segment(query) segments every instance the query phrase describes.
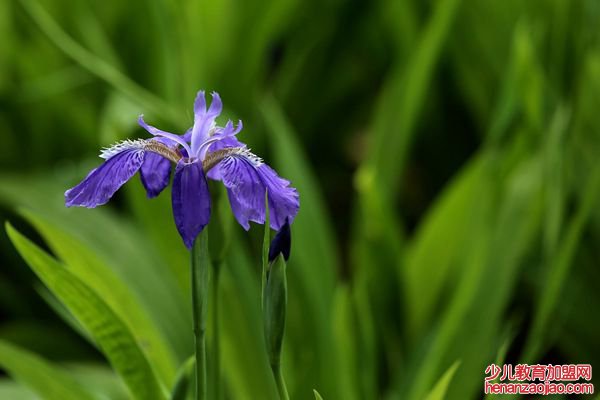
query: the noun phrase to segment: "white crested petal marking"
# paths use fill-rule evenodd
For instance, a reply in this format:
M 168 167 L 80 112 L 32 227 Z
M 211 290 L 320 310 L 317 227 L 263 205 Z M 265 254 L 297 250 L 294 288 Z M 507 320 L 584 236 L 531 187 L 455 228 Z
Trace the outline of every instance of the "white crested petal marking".
M 225 159 L 229 157 L 236 157 L 243 158 L 249 161 L 254 167 L 258 167 L 263 164 L 263 159 L 251 152 L 251 150 L 247 147 L 230 147 L 215 151 L 211 153 L 208 153 L 202 162 L 205 173 L 209 171 L 220 162 Z
M 144 139 L 138 139 L 132 140 L 128 139 L 116 143 L 111 146 L 103 148 L 100 153 L 100 157 L 107 160 L 116 155 L 124 151 L 129 150 L 145 150 L 148 143 L 148 141 Z

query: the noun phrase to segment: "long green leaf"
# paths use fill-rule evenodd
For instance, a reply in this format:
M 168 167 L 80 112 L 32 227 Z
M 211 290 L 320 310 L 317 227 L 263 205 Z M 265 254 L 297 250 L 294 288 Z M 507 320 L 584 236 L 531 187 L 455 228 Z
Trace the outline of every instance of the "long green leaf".
M 7 223 L 6 229 L 9 237 L 23 258 L 46 285 L 67 307 L 92 336 L 114 368 L 124 380 L 134 398 L 148 400 L 165 398 L 164 389 L 156 377 L 152 368 L 141 349 L 141 344 L 137 342 L 128 327 L 93 290 L 46 253 Z
M 171 392 L 170 400 L 186 400 L 193 393 L 194 389 L 194 382 L 195 358 L 196 357 L 192 356 L 181 366 L 178 372 L 177 377 L 175 383 Z
M 444 400 L 446 392 L 449 384 L 456 371 L 460 364 L 461 363 L 457 361 L 447 370 L 432 390 L 424 400 Z
M 542 290 L 538 307 L 526 344 L 523 356 L 524 361 L 532 363 L 544 348 L 545 331 L 551 321 L 552 312 L 561 299 L 561 292 L 573 262 L 580 239 L 592 211 L 596 205 L 600 189 L 600 167 L 596 166 L 592 172 L 582 197 L 582 202 L 574 216 L 570 220 L 564 237 L 558 248 L 556 256 L 547 273 L 544 290 Z
M 361 367 L 365 365 L 361 358 L 359 362 L 360 353 L 357 350 L 357 338 L 358 330 L 352 302 L 351 293 L 348 287 L 341 286 L 337 288 L 333 312 L 333 321 L 335 340 L 338 349 L 337 354 L 340 359 L 338 365 L 344 367 L 338 373 L 340 381 L 340 393 L 345 400 L 352 400 L 370 397 L 364 396 L 364 392 L 361 384 L 364 380 L 361 371 Z
M 163 336 L 148 315 L 148 311 L 143 308 L 135 294 L 93 251 L 76 237 L 68 233 L 31 211 L 22 211 L 27 220 L 33 224 L 42 235 L 53 251 L 66 265 L 71 273 L 97 293 L 128 327 L 139 343 L 144 343 L 142 349 L 153 367 L 168 387 L 175 377 L 175 357 Z
M 312 250 L 308 252 L 300 252 L 293 256 L 304 266 L 303 279 L 311 279 L 318 300 L 328 295 L 330 301 L 332 294 L 330 290 L 333 286 L 336 273 L 339 263 L 335 238 L 331 221 L 327 211 L 321 191 L 306 156 L 302 153 L 300 144 L 296 138 L 293 130 L 275 99 L 267 96 L 262 108 L 263 116 L 267 125 L 267 131 L 272 141 L 272 148 L 275 160 L 279 170 L 283 176 L 292 181 L 292 185 L 298 189 L 301 207 L 297 218 L 294 222 L 294 235 L 295 247 Z M 319 293 L 321 288 L 325 291 Z
M 5 399 L 33 400 L 39 400 L 40 398 L 32 391 L 23 386 L 9 378 L 0 379 L 0 398 Z
M 184 116 L 162 100 L 138 85 L 117 69 L 83 47 L 64 32 L 56 22 L 40 4 L 37 0 L 21 0 L 22 5 L 36 23 L 54 44 L 70 57 L 92 73 L 111 84 L 115 89 L 120 91 L 134 101 L 142 105 L 144 109 L 155 113 L 169 119 L 178 125 Z
M 169 269 L 169 265 L 181 262 L 184 270 L 188 262 L 187 257 L 182 260 L 174 256 L 180 248 L 172 250 L 170 259 L 167 251 L 163 258 L 146 232 L 141 230 L 130 218 L 117 214 L 109 207 L 104 207 L 93 210 L 79 209 L 68 209 L 64 207 L 64 190 L 86 174 L 87 169 L 64 169 L 52 174 L 45 173 L 26 177 L 22 174 L 6 175 L 0 177 L 0 201 L 11 209 L 27 207 L 53 225 L 79 240 L 104 262 L 131 289 L 169 342 L 169 346 L 176 354 L 179 362 L 187 359 L 193 350 L 192 335 L 188 334 L 191 324 L 191 308 L 189 298 L 189 284 L 187 279 L 177 285 L 175 270 L 182 269 L 175 265 Z M 167 221 L 174 227 L 170 213 L 170 204 L 163 207 L 153 208 L 155 220 Z M 164 240 L 179 245 L 185 253 L 185 248 L 173 227 L 171 231 L 163 230 Z M 147 204 L 157 204 L 144 199 Z M 131 182 L 127 185 L 134 186 L 136 182 Z
M 445 41 L 461 1 L 457 0 L 441 0 L 436 2 L 429 21 L 423 32 L 420 40 L 408 64 L 404 66 L 404 60 L 400 60 L 390 76 L 380 99 L 374 122 L 370 148 L 366 161 L 358 172 L 358 176 L 367 176 L 371 185 L 363 187 L 363 193 L 367 194 L 372 191 L 380 191 L 387 197 L 393 197 L 398 181 L 398 177 L 405 163 L 426 96 L 428 87 Z
M 474 227 L 466 223 L 473 214 L 473 209 L 481 200 L 481 193 L 489 189 L 485 158 L 478 157 L 467 164 L 459 174 L 446 188 L 429 211 L 413 239 L 401 272 L 406 304 L 410 337 L 414 338 L 421 334 L 424 326 L 430 318 L 438 302 L 446 281 L 452 274 L 452 267 L 465 245 L 469 246 L 469 237 Z
M 330 342 L 330 319 L 336 275 L 339 267 L 338 251 L 330 219 L 316 179 L 290 125 L 275 99 L 267 97 L 262 106 L 262 111 L 269 135 L 272 140 L 272 148 L 278 170 L 284 177 L 292 181 L 292 185 L 298 189 L 300 200 L 300 210 L 293 224 L 293 238 L 294 248 L 303 250 L 294 251 L 290 259 L 288 280 L 290 293 L 298 293 L 289 300 L 288 325 L 293 326 L 296 322 L 303 326 L 302 333 L 291 330 L 286 340 L 292 349 L 296 349 L 298 345 L 290 345 L 296 340 L 303 342 L 310 340 L 315 349 L 313 362 L 304 366 L 307 370 L 302 373 L 312 377 L 313 385 L 317 385 L 326 397 L 336 397 L 336 379 L 331 376 L 338 370 L 331 364 L 336 359 L 331 353 L 335 350 Z M 294 388 L 290 387 L 291 396 L 294 397 Z M 315 378 L 323 381 L 314 382 Z M 300 364 L 293 366 L 299 368 Z
M 44 400 L 92 400 L 95 398 L 89 393 L 72 378 L 69 373 L 55 365 L 28 351 L 20 348 L 7 342 L 0 340 L 0 366 L 18 381 L 35 392 Z

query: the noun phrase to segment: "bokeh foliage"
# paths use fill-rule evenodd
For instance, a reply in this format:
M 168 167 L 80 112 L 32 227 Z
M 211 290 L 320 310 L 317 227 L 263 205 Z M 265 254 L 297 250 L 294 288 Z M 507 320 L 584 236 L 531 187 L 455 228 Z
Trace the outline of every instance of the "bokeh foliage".
M 3 235 L 0 277 L 0 366 L 22 385 L 5 376 L 0 382 L 0 398 L 82 399 L 87 398 L 161 398 L 192 351 L 187 254 L 172 223 L 169 192 L 149 202 L 138 182 L 129 182 L 111 205 L 93 210 L 64 209 L 62 194 L 98 162 L 97 148 L 143 133 L 134 122 L 141 112 L 154 124 L 182 133 L 192 122 L 191 105 L 197 89 L 216 90 L 223 96 L 227 117 L 244 119 L 242 138 L 300 190 L 301 211 L 293 226 L 293 249 L 288 270 L 289 300 L 283 367 L 292 399 L 312 399 L 314 388 L 326 399 L 480 399 L 485 366 L 498 358 L 514 363 L 600 363 L 599 291 L 600 189 L 600 3 L 595 0 L 438 0 L 424 1 L 172 0 L 118 1 L 10 0 L 0 2 L 0 167 L 0 199 L 12 242 Z M 260 312 L 260 228 L 254 227 L 249 235 L 236 225 L 227 230 L 233 236 L 220 273 L 218 330 L 209 332 L 211 344 L 218 334 L 226 399 L 268 399 L 277 397 L 264 350 Z M 232 218 L 222 203 L 211 224 L 230 227 Z M 39 278 L 31 275 L 18 252 Z

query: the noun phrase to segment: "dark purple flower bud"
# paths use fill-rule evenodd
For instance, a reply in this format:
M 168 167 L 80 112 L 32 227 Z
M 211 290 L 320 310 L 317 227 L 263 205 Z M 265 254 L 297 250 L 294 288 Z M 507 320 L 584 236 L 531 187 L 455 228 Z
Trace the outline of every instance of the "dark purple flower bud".
M 289 259 L 291 246 L 291 235 L 290 226 L 287 218 L 285 222 L 274 238 L 271 242 L 269 249 L 268 259 L 270 263 L 274 261 L 276 257 L 281 253 L 286 261 Z

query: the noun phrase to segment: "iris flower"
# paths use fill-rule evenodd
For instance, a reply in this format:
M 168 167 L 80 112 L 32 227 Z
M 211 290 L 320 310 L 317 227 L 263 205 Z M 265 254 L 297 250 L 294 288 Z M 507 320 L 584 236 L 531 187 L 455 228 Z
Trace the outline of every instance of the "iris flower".
M 107 203 L 116 191 L 139 171 L 142 183 L 149 198 L 155 197 L 170 183 L 171 163 L 176 165 L 172 190 L 172 208 L 177 229 L 187 247 L 191 248 L 196 237 L 210 221 L 211 204 L 207 178 L 220 181 L 225 185 L 233 214 L 238 222 L 247 231 L 250 227 L 249 221 L 261 224 L 265 223 L 265 193 L 267 193 L 271 228 L 278 230 L 293 220 L 300 208 L 297 190 L 290 186 L 290 182 L 282 178 L 235 136 L 242 130 L 241 120 L 236 126 L 229 120 L 224 127 L 217 125 L 215 121 L 222 111 L 222 103 L 218 94 L 213 91 L 211 105 L 207 107 L 204 91 L 199 91 L 194 103 L 194 124 L 183 136 L 163 131 L 147 124 L 140 115 L 138 123 L 154 137 L 146 139 L 125 140 L 102 150 L 100 157 L 106 161 L 90 172 L 82 182 L 65 192 L 66 207 L 79 206 L 91 208 Z

